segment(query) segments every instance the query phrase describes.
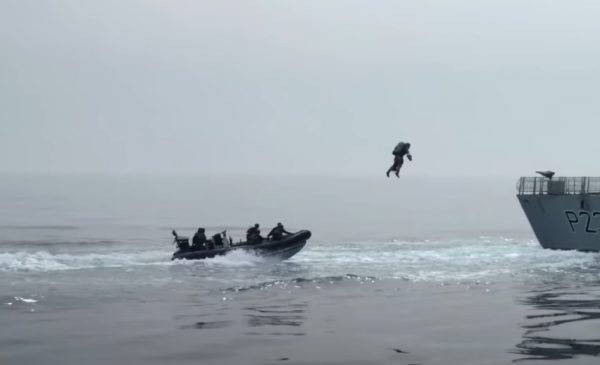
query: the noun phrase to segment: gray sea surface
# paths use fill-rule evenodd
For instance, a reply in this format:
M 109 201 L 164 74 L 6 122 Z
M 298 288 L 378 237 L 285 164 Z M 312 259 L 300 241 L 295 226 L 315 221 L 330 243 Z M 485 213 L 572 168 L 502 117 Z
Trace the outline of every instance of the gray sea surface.
M 49 175 L 0 175 L 0 364 L 462 364 L 598 364 L 600 351 L 600 255 L 593 253 L 550 251 L 539 247 L 514 196 L 516 178 L 436 178 L 404 176 L 389 179 L 382 177 L 339 176 Z M 248 226 L 259 222 L 264 234 L 280 220 L 291 230 L 310 229 L 313 235 L 304 250 L 286 262 L 272 261 L 241 252 L 202 261 L 171 261 L 172 246 L 171 228 L 189 236 L 201 225 L 211 233 L 226 229 L 236 240 L 242 238 Z

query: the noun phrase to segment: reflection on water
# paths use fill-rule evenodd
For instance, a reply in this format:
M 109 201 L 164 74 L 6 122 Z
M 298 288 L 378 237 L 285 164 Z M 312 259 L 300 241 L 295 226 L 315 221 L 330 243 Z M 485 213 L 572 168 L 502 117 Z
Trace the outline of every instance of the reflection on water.
M 246 314 L 248 326 L 253 328 L 262 327 L 266 327 L 269 331 L 269 335 L 282 335 L 303 336 L 305 333 L 296 329 L 301 326 L 306 319 L 305 312 L 307 307 L 306 303 L 293 303 L 285 305 L 276 305 L 258 306 L 246 307 L 245 310 L 249 312 Z M 273 332 L 272 326 L 283 327 L 285 328 Z M 261 333 L 256 332 L 246 332 L 250 335 L 257 335 Z M 291 327 L 295 329 L 292 331 L 286 331 L 285 327 Z
M 543 313 L 526 316 L 526 323 L 521 326 L 525 331 L 522 342 L 516 345 L 517 349 L 513 352 L 522 356 L 513 362 L 532 360 L 558 360 L 571 359 L 582 355 L 595 356 L 600 355 L 600 337 L 597 331 L 598 324 L 593 320 L 600 320 L 600 290 L 597 286 L 583 290 L 559 290 L 555 289 L 541 292 L 534 292 L 521 302 Z M 577 324 L 571 327 L 570 324 Z
M 231 321 L 201 321 L 197 322 L 193 323 L 195 324 L 187 325 L 183 325 L 179 327 L 182 329 L 209 329 L 222 328 L 230 326 L 233 322 Z
M 206 330 L 215 330 L 235 327 L 248 329 L 244 333 L 248 335 L 297 336 L 304 336 L 306 333 L 300 329 L 306 320 L 307 302 L 281 300 L 274 304 L 260 304 L 264 299 L 258 300 L 254 297 L 245 302 L 242 297 L 238 297 L 239 302 L 232 301 L 220 302 L 207 302 L 199 300 L 195 294 L 190 296 L 193 300 L 189 306 L 193 313 L 180 314 L 172 317 L 176 322 L 186 322 L 177 326 L 181 329 Z M 237 320 L 231 320 L 236 317 L 240 318 Z M 241 312 L 242 317 L 238 317 Z

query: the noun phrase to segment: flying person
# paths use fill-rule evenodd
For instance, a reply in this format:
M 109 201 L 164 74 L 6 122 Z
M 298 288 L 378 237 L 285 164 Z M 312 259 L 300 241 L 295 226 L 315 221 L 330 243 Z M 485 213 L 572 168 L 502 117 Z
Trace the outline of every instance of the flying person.
M 395 175 L 399 178 L 399 173 L 402 166 L 404 162 L 404 156 L 406 156 L 410 162 L 412 160 L 412 156 L 409 150 L 411 145 L 409 143 L 399 142 L 396 146 L 392 153 L 394 156 L 394 161 L 392 166 L 386 171 L 386 176 L 389 177 L 390 172 L 394 171 Z

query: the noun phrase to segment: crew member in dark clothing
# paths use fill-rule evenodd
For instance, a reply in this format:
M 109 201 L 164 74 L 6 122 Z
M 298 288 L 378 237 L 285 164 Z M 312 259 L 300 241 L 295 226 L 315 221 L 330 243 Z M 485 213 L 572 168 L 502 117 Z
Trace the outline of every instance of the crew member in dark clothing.
M 205 233 L 205 229 L 203 228 L 198 228 L 197 232 L 194 234 L 192 242 L 192 249 L 197 250 L 204 249 L 207 239 Z
M 273 228 L 268 235 L 267 238 L 273 238 L 273 240 L 278 240 L 282 238 L 284 234 L 288 235 L 293 234 L 285 230 L 284 226 L 279 222 L 276 227 Z
M 259 225 L 258 223 L 251 227 L 247 230 L 247 242 L 250 244 L 255 244 L 259 243 L 264 239 L 260 236 L 260 232 Z
M 172 230 L 172 234 L 174 237 L 174 242 L 177 246 L 180 252 L 181 251 L 187 251 L 190 249 L 189 240 L 187 237 L 183 237 L 179 236 L 175 230 Z
M 215 247 L 223 247 L 223 235 L 222 237 L 221 233 L 218 233 L 214 235 L 213 235 L 212 239 L 214 243 Z
M 257 233 L 260 233 L 259 226 L 259 224 L 255 224 L 255 225 L 250 227 L 247 231 L 247 237 L 246 235 L 247 240 L 249 240 L 251 236 Z
M 403 157 L 406 155 L 409 161 L 412 161 L 412 156 L 409 150 L 411 145 L 408 143 L 400 142 L 395 148 L 393 152 L 394 158 L 394 162 L 392 166 L 386 171 L 386 176 L 389 177 L 390 172 L 394 171 L 396 176 L 399 177 L 399 172 L 404 162 Z

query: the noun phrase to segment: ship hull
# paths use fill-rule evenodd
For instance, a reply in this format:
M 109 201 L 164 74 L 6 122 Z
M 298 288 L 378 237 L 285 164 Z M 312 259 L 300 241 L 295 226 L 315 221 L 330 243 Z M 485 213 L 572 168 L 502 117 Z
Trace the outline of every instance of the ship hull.
M 544 248 L 565 250 L 600 251 L 600 194 L 556 195 L 543 194 L 545 195 L 516 195 L 539 242 Z

